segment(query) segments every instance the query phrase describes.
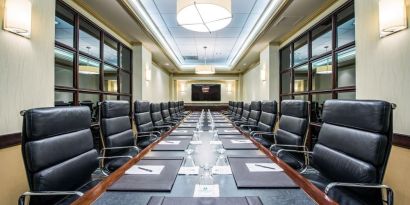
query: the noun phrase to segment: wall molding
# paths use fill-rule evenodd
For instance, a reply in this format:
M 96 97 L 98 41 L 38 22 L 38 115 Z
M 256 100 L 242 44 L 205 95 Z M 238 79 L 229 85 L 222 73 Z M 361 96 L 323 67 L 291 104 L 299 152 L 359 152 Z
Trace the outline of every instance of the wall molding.
M 21 143 L 21 133 L 11 133 L 13 134 L 0 135 L 0 149 L 2 149 L 20 145 Z M 407 135 L 396 133 L 393 134 L 392 143 L 395 147 L 396 146 L 407 149 L 410 149 L 410 135 Z M 219 111 L 224 109 L 228 106 L 219 104 L 211 108 Z M 193 104 L 193 105 L 186 106 L 193 109 L 200 109 L 205 108 L 194 104 Z M 206 107 L 211 107 L 208 105 L 206 105 Z
M 0 135 L 0 149 L 2 149 L 19 145 L 21 144 L 21 133 L 11 133 L 13 134 Z

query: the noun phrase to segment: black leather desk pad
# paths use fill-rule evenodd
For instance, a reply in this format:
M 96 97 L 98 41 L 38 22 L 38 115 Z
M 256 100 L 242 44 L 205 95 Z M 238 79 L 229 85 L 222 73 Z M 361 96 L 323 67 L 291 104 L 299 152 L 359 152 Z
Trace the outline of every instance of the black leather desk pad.
M 193 135 L 193 133 L 194 129 L 185 128 L 181 129 L 183 128 L 179 128 L 175 129 L 173 132 L 172 131 L 170 135 Z M 187 131 L 182 131 L 185 130 Z
M 250 172 L 247 167 L 245 163 L 273 163 L 270 159 L 266 157 L 265 158 L 257 157 L 253 158 L 249 157 L 242 157 L 228 156 L 228 158 L 231 168 L 234 179 L 238 188 L 298 188 L 298 186 L 287 176 L 285 172 Z
M 153 159 L 145 160 L 143 159 L 136 164 L 141 165 L 163 165 L 165 166 L 159 175 L 124 175 L 107 189 L 109 191 L 171 191 L 181 165 L 183 160 L 181 159 L 163 160 L 165 159 Z
M 218 128 L 233 128 L 234 127 L 231 123 L 227 122 L 223 122 L 225 123 L 215 123 L 215 127 Z
M 240 134 L 231 134 L 229 135 L 219 135 L 218 137 L 221 139 L 247 139 L 246 137 Z
M 252 142 L 248 143 L 232 143 L 232 141 L 230 140 L 247 140 L 242 138 L 236 139 L 232 138 L 232 139 L 219 139 L 222 141 L 223 147 L 227 150 L 244 149 L 249 149 L 253 150 L 258 149 Z
M 185 122 L 181 124 L 177 127 L 182 128 L 195 128 L 197 124 L 198 123 L 196 123 Z
M 229 123 L 230 121 L 226 119 L 214 119 L 214 122 L 217 123 Z
M 258 196 L 234 197 L 172 197 L 156 196 L 152 196 L 149 201 L 147 205 L 203 205 L 262 205 L 262 203 L 259 197 Z
M 155 151 L 182 151 L 186 150 L 189 145 L 191 140 L 189 139 L 174 139 L 171 141 L 180 141 L 180 143 L 178 144 L 172 145 L 174 144 L 160 144 L 160 143 L 155 146 L 152 150 Z M 171 140 L 168 138 L 163 141 Z
M 193 137 L 193 135 L 184 135 L 186 136 L 182 135 L 170 135 L 168 136 L 164 139 L 169 140 L 182 140 L 180 139 L 185 140 L 183 139 L 191 140 Z

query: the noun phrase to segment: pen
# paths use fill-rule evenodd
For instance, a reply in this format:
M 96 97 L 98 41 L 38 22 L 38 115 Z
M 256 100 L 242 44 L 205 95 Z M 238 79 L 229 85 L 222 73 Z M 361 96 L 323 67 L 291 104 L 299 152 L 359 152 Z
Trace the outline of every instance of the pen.
M 276 168 L 271 167 L 258 164 L 255 164 L 255 166 L 261 167 L 269 169 L 276 170 Z
M 145 171 L 152 172 L 153 172 L 153 170 L 141 167 L 139 167 L 137 168 Z

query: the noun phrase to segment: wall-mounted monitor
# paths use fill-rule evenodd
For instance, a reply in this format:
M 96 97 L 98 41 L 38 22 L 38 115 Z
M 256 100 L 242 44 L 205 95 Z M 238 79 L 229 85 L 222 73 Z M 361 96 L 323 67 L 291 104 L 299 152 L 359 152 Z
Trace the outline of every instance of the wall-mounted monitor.
M 221 85 L 219 84 L 192 84 L 192 101 L 221 101 Z

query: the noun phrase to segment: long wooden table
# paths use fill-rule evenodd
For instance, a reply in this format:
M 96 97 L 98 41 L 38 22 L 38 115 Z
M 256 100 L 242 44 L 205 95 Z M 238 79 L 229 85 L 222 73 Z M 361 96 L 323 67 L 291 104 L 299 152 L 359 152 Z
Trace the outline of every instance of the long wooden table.
M 264 204 L 337 204 L 302 176 L 278 158 L 270 153 L 269 150 L 262 146 L 251 138 L 246 133 L 242 133 L 242 137 L 249 139 L 259 148 L 256 150 L 226 150 L 226 156 L 266 156 L 279 165 L 284 171 L 300 188 L 274 188 L 276 189 L 266 188 L 238 189 L 235 182 L 233 175 L 213 175 L 214 183 L 219 185 L 221 197 L 258 196 Z M 187 154 L 183 151 L 152 151 L 159 141 L 148 147 L 105 179 L 73 203 L 76 204 L 89 204 L 93 203 L 98 205 L 115 204 L 119 205 L 124 204 L 137 204 L 146 205 L 151 196 L 186 197 L 192 197 L 195 185 L 199 183 L 199 175 L 178 175 L 171 191 L 169 192 L 132 192 L 126 191 L 122 192 L 116 191 L 107 191 L 107 188 L 117 181 L 125 172 L 128 169 L 142 159 L 154 157 L 183 157 Z M 203 146 L 200 153 L 194 153 L 193 156 L 197 164 L 199 164 L 206 160 L 216 161 L 217 153 L 211 149 L 209 142 L 212 140 L 212 134 L 204 128 L 204 131 L 199 133 L 203 145 L 189 145 L 192 146 Z M 175 128 L 161 136 L 160 141 L 166 139 Z

